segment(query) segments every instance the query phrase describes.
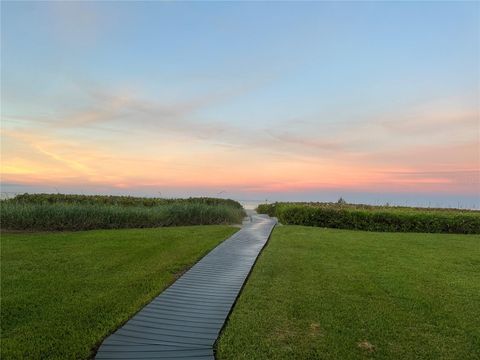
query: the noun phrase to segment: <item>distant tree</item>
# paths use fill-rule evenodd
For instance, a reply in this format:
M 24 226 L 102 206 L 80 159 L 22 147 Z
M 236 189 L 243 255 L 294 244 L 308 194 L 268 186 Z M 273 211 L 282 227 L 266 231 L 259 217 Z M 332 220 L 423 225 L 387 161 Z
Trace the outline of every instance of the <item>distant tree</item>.
M 342 205 L 344 205 L 348 203 L 342 198 L 344 197 L 340 197 L 337 202 L 337 204 Z

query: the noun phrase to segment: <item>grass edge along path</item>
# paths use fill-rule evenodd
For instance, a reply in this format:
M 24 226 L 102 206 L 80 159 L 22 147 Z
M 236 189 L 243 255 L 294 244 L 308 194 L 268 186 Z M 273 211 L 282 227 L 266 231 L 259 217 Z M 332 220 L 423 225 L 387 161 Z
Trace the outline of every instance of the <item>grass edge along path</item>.
M 214 249 L 191 268 L 169 287 L 102 343 L 94 359 L 109 359 L 124 358 L 127 353 L 129 359 L 138 359 L 153 358 L 164 359 L 181 358 L 214 360 L 214 345 L 223 326 L 259 254 L 265 245 L 276 222 L 267 216 L 252 214 L 249 222 L 245 223 L 242 229 Z
M 16 234 L 2 233 L 1 272 L 2 301 L 1 308 L 1 359 L 40 359 L 90 358 L 94 355 L 92 351 L 106 337 L 174 281 L 180 274 L 209 252 L 213 248 L 238 230 L 230 226 L 210 225 L 152 229 L 100 230 L 77 232 Z
M 261 254 L 217 344 L 216 355 L 219 360 L 236 359 L 346 359 L 450 359 L 467 360 L 480 358 L 480 249 L 478 236 L 468 235 L 402 233 L 381 233 L 317 228 L 300 226 L 282 226 L 275 229 L 267 246 Z

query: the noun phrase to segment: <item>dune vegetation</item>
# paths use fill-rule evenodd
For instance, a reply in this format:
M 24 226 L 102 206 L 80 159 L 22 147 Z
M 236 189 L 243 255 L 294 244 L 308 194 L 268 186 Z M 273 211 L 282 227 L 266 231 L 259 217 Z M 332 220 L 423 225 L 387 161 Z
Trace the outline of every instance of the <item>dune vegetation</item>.
M 282 203 L 262 204 L 258 206 L 257 212 L 277 217 L 281 223 L 291 225 L 299 225 L 370 231 L 445 233 L 474 234 L 480 234 L 480 211 L 454 209 L 420 208 L 389 206 L 379 206 L 348 204 L 341 201 L 337 203 Z
M 230 224 L 240 223 L 245 215 L 243 208 L 238 202 L 228 199 L 206 198 L 172 199 L 148 198 L 142 198 L 122 196 L 96 196 L 52 194 L 25 194 L 0 202 L 1 218 L 1 230 L 44 231 L 54 231 L 129 228 L 144 228 L 170 226 L 193 225 Z

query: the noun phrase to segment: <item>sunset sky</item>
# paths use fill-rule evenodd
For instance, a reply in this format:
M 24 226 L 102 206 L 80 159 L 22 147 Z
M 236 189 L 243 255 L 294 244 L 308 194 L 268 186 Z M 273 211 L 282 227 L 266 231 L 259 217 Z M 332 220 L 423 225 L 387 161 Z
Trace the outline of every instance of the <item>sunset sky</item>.
M 238 3 L 216 2 L 193 3 L 127 2 L 2 2 L 1 97 L 1 177 L 3 193 L 25 191 L 128 194 L 156 196 L 220 196 L 241 199 L 298 200 L 336 200 L 340 195 L 351 201 L 408 204 L 480 207 L 479 46 L 479 6 L 477 2 Z

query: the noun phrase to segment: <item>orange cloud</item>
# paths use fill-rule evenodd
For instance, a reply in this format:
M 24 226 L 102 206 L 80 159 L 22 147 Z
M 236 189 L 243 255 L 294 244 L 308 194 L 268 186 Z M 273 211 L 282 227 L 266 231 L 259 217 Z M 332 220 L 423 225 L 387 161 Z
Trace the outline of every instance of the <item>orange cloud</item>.
M 187 188 L 236 188 L 254 192 L 344 188 L 350 190 L 469 193 L 476 193 L 479 189 L 479 158 L 478 121 L 474 112 L 455 108 L 436 112 L 432 109 L 419 111 L 414 110 L 386 121 L 383 116 L 370 121 L 339 126 L 331 126 L 328 132 L 322 130 L 322 122 L 315 123 L 296 121 L 290 126 L 286 122 L 282 128 L 260 130 L 247 123 L 243 127 L 231 125 L 227 120 L 214 122 L 197 118 L 196 109 L 210 103 L 215 97 L 206 96 L 203 100 L 168 106 L 136 99 L 129 95 L 112 95 L 96 93 L 97 99 L 94 106 L 66 116 L 35 123 L 35 119 L 29 119 L 27 127 L 17 122 L 2 124 L 2 181 L 19 183 L 96 184 L 120 188 L 131 188 L 143 186 Z M 106 126 L 99 132 L 98 125 Z

